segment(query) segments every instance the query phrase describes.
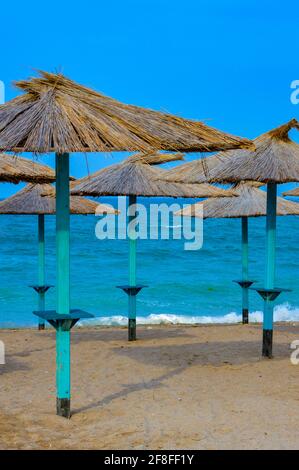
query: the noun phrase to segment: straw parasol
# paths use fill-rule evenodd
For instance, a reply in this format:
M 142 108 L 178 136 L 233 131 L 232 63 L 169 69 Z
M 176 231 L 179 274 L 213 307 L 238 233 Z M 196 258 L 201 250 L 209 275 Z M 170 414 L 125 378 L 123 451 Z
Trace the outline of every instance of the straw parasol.
M 0 214 L 29 215 L 55 215 L 56 210 L 55 203 L 55 188 L 50 184 L 29 184 L 15 194 L 0 202 Z M 70 213 L 80 215 L 108 213 L 109 214 L 115 214 L 116 212 L 110 205 L 101 204 L 86 198 L 75 196 L 70 197 Z
M 203 209 L 203 218 L 232 218 L 253 217 L 266 216 L 267 193 L 259 188 L 263 183 L 249 182 L 240 182 L 233 186 L 234 196 L 228 196 L 219 198 L 209 199 L 190 205 L 177 213 L 176 215 L 200 217 Z M 277 197 L 277 215 L 281 216 L 292 215 L 299 215 L 299 204 L 287 200 L 281 197 Z
M 41 72 L 39 77 L 17 82 L 16 86 L 27 93 L 6 103 L 0 107 L 0 147 L 4 150 L 22 151 L 39 153 L 56 152 L 60 153 L 75 152 L 140 151 L 164 150 L 185 151 L 202 151 L 207 152 L 247 147 L 252 144 L 246 139 L 242 139 L 220 131 L 202 123 L 139 107 L 125 104 L 74 82 L 60 74 Z
M 55 181 L 55 172 L 49 167 L 45 165 L 42 165 L 31 160 L 18 156 L 14 156 L 2 153 L 0 155 L 0 182 L 8 182 L 17 184 L 22 181 L 26 182 L 43 183 L 51 182 Z
M 175 215 L 209 218 L 241 218 L 242 224 L 242 280 L 235 281 L 242 287 L 242 317 L 243 323 L 248 323 L 248 289 L 255 281 L 250 280 L 248 276 L 248 217 L 266 216 L 267 196 L 265 191 L 258 189 L 263 183 L 249 182 L 241 182 L 234 186 L 235 193 L 239 197 L 225 197 L 214 199 L 210 199 L 191 205 L 176 213 Z M 292 215 L 299 215 L 299 204 L 288 201 L 278 196 L 277 201 L 277 215 L 281 216 Z
M 225 161 L 229 156 L 229 152 L 223 152 L 220 157 L 219 154 L 199 159 L 193 160 L 189 162 L 179 165 L 169 170 L 163 174 L 163 181 L 171 182 L 175 182 L 189 184 L 197 183 L 199 178 L 205 178 L 205 175 L 219 164 L 220 161 Z
M 299 197 L 299 187 L 297 187 L 293 189 L 285 192 L 283 192 L 283 196 L 286 196 Z
M 38 294 L 38 310 L 45 311 L 45 294 L 51 286 L 45 283 L 45 215 L 54 215 L 56 211 L 55 202 L 55 188 L 50 184 L 29 184 L 15 194 L 0 202 L 0 214 L 11 215 L 38 215 L 38 284 L 31 286 Z M 117 212 L 110 206 L 98 203 L 86 198 L 75 196 L 70 197 L 70 210 L 71 214 L 85 215 L 90 214 L 114 214 Z M 43 318 L 39 317 L 38 329 L 43 330 L 46 326 Z
M 120 163 L 112 165 L 106 168 L 100 170 L 91 175 L 76 181 L 71 194 L 84 196 L 88 195 L 93 196 L 107 195 L 112 196 L 132 196 L 155 197 L 176 197 L 189 198 L 218 197 L 222 196 L 233 195 L 233 191 L 227 190 L 205 183 L 199 185 L 172 183 L 163 182 L 163 175 L 168 171 L 156 168 L 139 160 L 131 161 L 130 158 Z
M 184 159 L 184 154 L 180 153 L 166 153 L 154 152 L 146 153 L 140 152 L 131 155 L 125 160 L 123 162 L 109 166 L 108 170 L 113 169 L 118 169 L 121 164 L 126 163 L 140 163 L 147 164 L 153 166 L 159 165 Z M 92 174 L 93 175 L 89 174 L 77 181 L 74 186 L 75 188 L 80 180 L 80 185 L 86 182 L 90 183 L 92 179 L 106 173 L 108 168 L 104 168 L 97 171 Z M 156 177 L 152 179 L 156 181 Z M 158 175 L 158 173 L 155 174 Z
M 249 141 L 224 133 L 198 122 L 121 103 L 74 82 L 59 74 L 41 72 L 39 77 L 19 82 L 15 85 L 25 93 L 0 106 L 0 151 L 10 151 L 42 153 L 56 152 L 56 198 L 57 280 L 57 301 L 56 310 L 48 312 L 46 319 L 56 328 L 57 362 L 56 366 L 57 376 L 57 414 L 70 418 L 70 330 L 79 319 L 90 315 L 77 309 L 70 311 L 69 232 L 69 152 L 141 151 L 146 153 L 155 150 L 186 151 L 213 151 L 247 147 L 251 145 Z
M 297 181 L 299 180 L 299 145 L 289 138 L 289 131 L 292 129 L 299 129 L 299 124 L 296 119 L 292 119 L 287 123 L 263 134 L 253 141 L 256 148 L 255 152 L 251 150 L 246 150 L 227 152 L 228 158 L 223 159 L 224 155 L 222 152 L 218 154 L 219 164 L 206 172 L 206 178 L 200 178 L 195 182 L 201 182 L 207 178 L 211 181 L 216 182 L 224 181 L 233 183 L 240 180 L 249 181 L 258 181 L 264 183 L 278 184 Z
M 183 161 L 184 159 L 184 154 L 179 152 L 175 153 L 170 153 L 152 152 L 146 153 L 140 152 L 132 155 L 128 157 L 126 161 L 129 162 L 140 161 L 138 162 L 146 163 L 150 165 L 158 165 L 176 161 Z
M 230 152 L 230 157 L 206 173 L 205 177 L 198 178 L 198 182 L 238 182 L 244 180 L 248 181 L 253 180 L 267 184 L 267 221 L 266 230 L 267 238 L 265 287 L 256 288 L 257 292 L 261 295 L 264 301 L 263 344 L 263 356 L 272 357 L 273 329 L 273 302 L 284 289 L 275 286 L 275 255 L 276 233 L 276 212 L 277 184 L 289 182 L 299 181 L 299 145 L 292 141 L 289 136 L 289 131 L 294 128 L 299 129 L 299 123 L 295 118 L 287 123 L 264 134 L 254 140 L 256 151 L 245 150 Z
M 99 171 L 89 177 L 84 178 L 75 183 L 71 194 L 78 195 L 103 196 L 103 195 L 116 196 L 128 196 L 128 227 L 130 227 L 129 223 L 133 218 L 137 196 L 150 197 L 181 197 L 186 198 L 218 197 L 228 195 L 233 196 L 233 192 L 221 189 L 208 184 L 198 185 L 186 185 L 164 182 L 158 178 L 165 170 L 155 168 L 141 159 L 130 157 L 122 163 L 110 166 Z M 128 337 L 129 341 L 136 340 L 136 296 L 143 286 L 136 285 L 136 241 L 129 233 L 129 285 L 122 286 L 123 290 L 128 294 L 129 298 L 128 329 Z M 163 159 L 159 162 L 163 163 Z

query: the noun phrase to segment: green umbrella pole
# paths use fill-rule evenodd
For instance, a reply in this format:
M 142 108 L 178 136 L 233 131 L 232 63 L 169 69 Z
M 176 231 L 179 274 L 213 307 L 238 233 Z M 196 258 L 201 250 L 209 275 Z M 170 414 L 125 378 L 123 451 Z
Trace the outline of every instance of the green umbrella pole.
M 70 407 L 71 389 L 70 345 L 70 329 L 82 318 L 92 318 L 93 315 L 78 309 L 70 310 L 70 206 L 69 183 L 69 153 L 63 154 L 56 154 L 56 279 L 57 289 L 56 310 L 40 311 L 33 312 L 34 314 L 47 320 L 56 330 L 56 395 L 57 415 L 70 419 L 71 413 Z M 44 286 L 45 290 L 51 286 Z
M 277 195 L 277 187 L 276 183 L 267 183 L 267 211 L 266 234 L 266 272 L 265 285 L 266 289 L 274 289 L 275 279 L 275 260 L 276 238 L 276 217 Z M 270 297 L 266 297 L 264 301 L 263 330 L 263 341 L 262 356 L 272 358 L 273 331 L 273 301 Z
M 248 324 L 248 312 L 249 308 L 248 297 L 248 286 L 246 283 L 248 280 L 248 217 L 242 217 L 242 280 L 244 283 L 242 286 L 242 324 Z
M 38 287 L 43 288 L 45 284 L 45 220 L 43 214 L 39 214 L 38 217 Z M 38 311 L 45 311 L 45 291 L 42 289 L 38 289 Z M 45 330 L 45 320 L 39 317 L 38 330 Z
M 70 419 L 70 336 L 71 320 L 59 319 L 59 315 L 70 315 L 70 225 L 69 196 L 69 154 L 56 154 L 56 245 L 57 267 L 57 306 L 56 311 L 57 315 L 56 338 L 56 374 L 57 400 L 57 414 Z
M 135 215 L 132 206 L 136 204 L 137 196 L 129 196 L 128 216 L 129 232 L 128 230 L 129 242 L 129 287 L 136 287 L 136 245 L 137 241 L 134 237 L 135 232 L 130 227 L 130 222 L 134 221 Z M 133 290 L 129 290 L 128 297 L 128 341 L 136 341 L 136 294 Z

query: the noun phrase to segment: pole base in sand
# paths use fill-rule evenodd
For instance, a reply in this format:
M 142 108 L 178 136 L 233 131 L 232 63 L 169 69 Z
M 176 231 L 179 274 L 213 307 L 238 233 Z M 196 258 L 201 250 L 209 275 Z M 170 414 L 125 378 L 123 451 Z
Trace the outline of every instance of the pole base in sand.
M 242 310 L 242 323 L 244 324 L 248 324 L 249 322 L 249 314 L 248 309 L 244 308 Z
M 136 319 L 129 319 L 128 322 L 128 340 L 131 341 L 136 341 Z
M 57 415 L 65 418 L 70 419 L 71 415 L 70 403 L 70 399 L 64 398 L 56 398 Z
M 127 285 L 123 285 L 121 286 L 115 286 L 118 288 L 122 290 L 128 295 L 129 299 L 129 311 L 128 316 L 130 316 L 135 317 L 135 318 L 129 318 L 128 321 L 128 340 L 131 341 L 136 341 L 136 302 L 136 297 L 141 290 L 145 287 L 148 287 L 145 285 L 137 285 L 133 286 Z
M 273 330 L 265 330 L 264 328 L 263 333 L 263 341 L 262 356 L 270 359 L 274 356 L 272 354 L 273 336 Z
M 45 330 L 45 323 L 39 323 L 38 325 L 38 329 L 39 331 L 44 330 Z

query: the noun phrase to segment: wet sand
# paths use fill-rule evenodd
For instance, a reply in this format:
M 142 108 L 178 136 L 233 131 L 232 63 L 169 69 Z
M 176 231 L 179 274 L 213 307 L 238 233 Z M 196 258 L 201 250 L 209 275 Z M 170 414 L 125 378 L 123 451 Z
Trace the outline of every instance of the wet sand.
M 0 338 L 6 345 L 6 365 L 0 365 L 0 449 L 268 449 L 299 449 L 299 367 L 290 363 L 290 343 L 299 338 L 299 324 L 278 324 L 275 329 L 274 342 L 274 359 L 261 359 L 261 325 L 159 326 L 138 328 L 138 341 L 131 343 L 126 342 L 126 328 L 74 328 L 72 335 L 72 417 L 70 421 L 55 415 L 55 332 L 51 329 L 41 332 L 34 330 L 0 330 Z

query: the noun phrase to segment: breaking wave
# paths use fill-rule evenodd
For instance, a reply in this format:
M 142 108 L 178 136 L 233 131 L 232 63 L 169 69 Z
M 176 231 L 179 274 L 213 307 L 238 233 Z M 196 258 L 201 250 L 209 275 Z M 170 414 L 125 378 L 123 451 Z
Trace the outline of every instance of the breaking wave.
M 222 323 L 231 324 L 241 322 L 242 316 L 234 311 L 222 316 L 211 316 L 199 315 L 195 316 L 171 314 L 153 314 L 143 317 L 137 317 L 137 323 L 140 324 L 150 325 L 161 324 L 224 324 Z M 274 310 L 274 321 L 277 322 L 299 322 L 299 307 L 292 307 L 289 303 L 285 303 L 276 306 Z M 114 316 L 108 316 L 98 317 L 92 320 L 79 322 L 79 326 L 101 326 L 127 326 L 127 316 L 116 315 Z M 262 322 L 262 311 L 252 311 L 249 317 L 251 323 L 258 323 Z

